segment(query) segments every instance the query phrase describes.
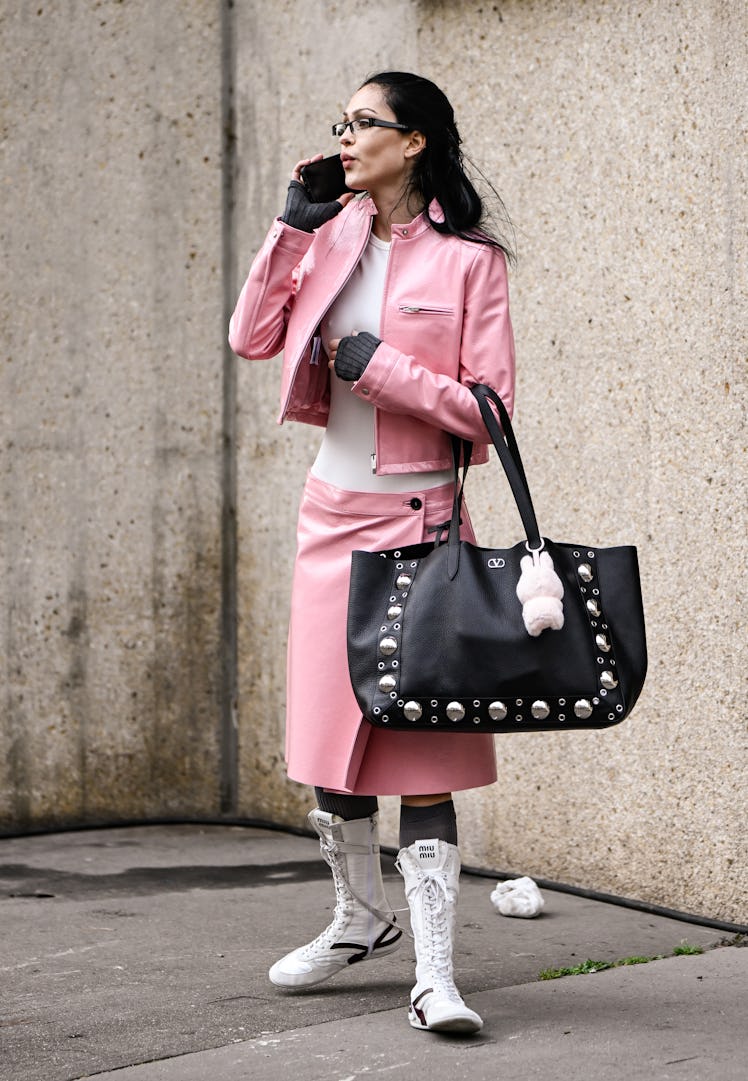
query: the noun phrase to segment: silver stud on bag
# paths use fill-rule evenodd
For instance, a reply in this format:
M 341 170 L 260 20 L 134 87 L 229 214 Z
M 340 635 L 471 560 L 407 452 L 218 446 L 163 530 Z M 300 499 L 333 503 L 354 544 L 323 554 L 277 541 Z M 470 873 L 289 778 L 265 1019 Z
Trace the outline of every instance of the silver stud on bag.
M 412 582 L 412 577 L 407 574 L 403 573 L 397 576 L 396 583 L 396 587 L 400 590 L 404 590 L 409 588 Z
M 593 711 L 592 705 L 590 703 L 588 699 L 581 699 L 576 701 L 574 707 L 574 712 L 577 717 L 581 719 L 586 719 L 590 717 Z
M 391 692 L 396 688 L 397 682 L 395 678 L 390 672 L 381 677 L 378 684 L 379 690 L 385 693 Z
M 416 701 L 411 700 L 411 701 L 406 702 L 403 708 L 403 713 L 407 720 L 414 721 L 420 719 L 422 712 L 422 706 Z
M 505 719 L 507 714 L 507 707 L 502 701 L 493 701 L 488 708 L 488 712 L 491 719 L 495 721 L 501 721 Z
M 533 718 L 540 720 L 547 718 L 550 713 L 550 708 L 547 702 L 541 700 L 537 700 L 532 703 L 531 711 Z
M 612 671 L 606 670 L 601 673 L 600 681 L 602 686 L 608 690 L 614 689 L 618 686 L 618 682 Z
M 387 613 L 387 618 L 391 621 L 399 619 L 402 613 L 402 605 L 396 604 L 389 607 Z
M 397 650 L 398 646 L 397 639 L 391 636 L 386 636 L 379 642 L 379 648 L 381 653 L 386 656 L 389 656 Z
M 459 721 L 463 719 L 465 715 L 465 708 L 460 702 L 454 701 L 447 704 L 446 711 L 447 717 L 452 721 Z
M 601 611 L 599 605 L 596 600 L 591 599 L 586 602 L 586 607 L 589 614 L 596 617 L 600 617 Z
M 588 583 L 592 581 L 593 575 L 592 569 L 588 563 L 583 563 L 578 568 L 578 572 L 579 576 L 584 582 Z
M 606 653 L 610 651 L 611 647 L 609 642 L 607 638 L 604 634 L 598 634 L 595 639 L 597 647 L 602 651 Z

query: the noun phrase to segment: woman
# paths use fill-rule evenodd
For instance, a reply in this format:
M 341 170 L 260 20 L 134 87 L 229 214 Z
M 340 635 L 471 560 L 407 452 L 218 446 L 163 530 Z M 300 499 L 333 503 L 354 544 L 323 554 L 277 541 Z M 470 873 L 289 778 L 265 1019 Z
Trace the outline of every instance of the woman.
M 284 214 L 274 223 L 252 267 L 231 322 L 230 344 L 243 357 L 267 360 L 284 348 L 281 417 L 325 427 L 320 449 L 308 477 L 300 509 L 289 635 L 286 762 L 291 779 L 315 786 L 318 807 L 309 815 L 333 874 L 337 902 L 332 923 L 316 938 L 275 963 L 268 976 L 278 987 L 305 988 L 326 979 L 353 963 L 385 956 L 397 948 L 402 935 L 383 891 L 377 829 L 377 795 L 401 795 L 400 851 L 396 865 L 404 877 L 418 959 L 408 1018 L 415 1028 L 468 1032 L 480 1030 L 482 1019 L 465 1005 L 453 981 L 452 955 L 460 864 L 452 791 L 491 784 L 497 776 L 491 735 L 423 734 L 375 729 L 362 719 L 349 682 L 346 652 L 346 610 L 351 550 L 389 549 L 426 540 L 451 516 L 452 481 L 450 432 L 476 443 L 473 462 L 485 461 L 487 436 L 470 385 L 487 382 L 512 410 L 515 356 L 508 308 L 505 249 L 481 227 L 483 205 L 463 170 L 459 136 L 449 101 L 432 82 L 409 73 L 387 72 L 370 77 L 350 99 L 342 121 L 334 125 L 349 191 L 330 203 L 311 203 L 301 182 L 301 169 L 322 155 L 296 164 Z M 467 512 L 463 507 L 463 537 L 474 539 Z

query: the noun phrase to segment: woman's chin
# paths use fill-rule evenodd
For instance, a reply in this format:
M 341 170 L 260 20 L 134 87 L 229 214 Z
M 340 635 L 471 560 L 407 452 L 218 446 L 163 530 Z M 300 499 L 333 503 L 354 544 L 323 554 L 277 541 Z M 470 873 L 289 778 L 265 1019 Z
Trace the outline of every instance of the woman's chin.
M 356 169 L 346 170 L 346 183 L 347 187 L 354 191 L 358 192 L 367 190 L 366 183 L 356 177 Z

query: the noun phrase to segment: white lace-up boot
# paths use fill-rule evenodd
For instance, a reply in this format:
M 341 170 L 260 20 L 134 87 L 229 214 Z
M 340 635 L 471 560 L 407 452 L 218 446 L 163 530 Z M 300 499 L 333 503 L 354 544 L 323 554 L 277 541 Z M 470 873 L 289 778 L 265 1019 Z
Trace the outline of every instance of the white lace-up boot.
M 399 852 L 397 866 L 404 878 L 416 950 L 416 983 L 411 993 L 409 1020 L 413 1027 L 426 1030 L 469 1033 L 480 1031 L 483 1023 L 479 1015 L 466 1006 L 454 983 L 452 958 L 456 919 L 456 906 L 459 889 L 460 858 L 457 847 L 439 839 L 417 841 Z
M 403 931 L 391 925 L 397 922 L 385 896 L 380 864 L 377 813 L 368 818 L 346 821 L 332 814 L 315 809 L 308 816 L 309 822 L 319 835 L 322 855 L 332 871 L 336 897 L 336 904 L 332 921 L 324 931 L 311 942 L 289 953 L 273 965 L 269 972 L 270 981 L 280 987 L 307 987 L 322 982 L 351 964 L 391 954 L 398 946 Z

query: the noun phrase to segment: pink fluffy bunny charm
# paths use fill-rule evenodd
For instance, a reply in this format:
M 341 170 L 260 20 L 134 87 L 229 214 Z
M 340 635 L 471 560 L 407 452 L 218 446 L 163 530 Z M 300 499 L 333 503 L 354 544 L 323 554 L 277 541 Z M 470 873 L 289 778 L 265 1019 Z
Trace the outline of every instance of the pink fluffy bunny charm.
M 556 573 L 550 556 L 546 551 L 534 550 L 531 554 L 523 557 L 520 562 L 522 573 L 516 588 L 517 595 L 523 606 L 523 620 L 528 633 L 536 638 L 547 628 L 558 630 L 562 628 L 564 623 L 563 607 L 561 601 L 564 591 L 562 582 Z

